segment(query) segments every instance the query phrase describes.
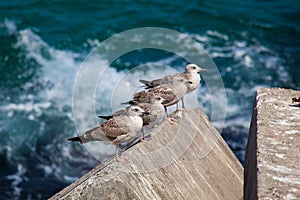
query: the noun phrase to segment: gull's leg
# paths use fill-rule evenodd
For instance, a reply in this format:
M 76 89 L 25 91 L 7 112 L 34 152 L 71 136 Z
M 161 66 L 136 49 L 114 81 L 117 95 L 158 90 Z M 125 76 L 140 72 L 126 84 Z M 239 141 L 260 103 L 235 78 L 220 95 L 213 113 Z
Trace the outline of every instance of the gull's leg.
M 184 99 L 182 97 L 181 102 L 182 102 L 182 108 L 181 109 L 179 109 L 179 111 L 184 111 L 185 109 Z M 178 109 L 177 110 L 178 110 Z
M 140 138 L 141 141 L 149 141 L 153 139 L 151 137 L 145 138 L 144 130 L 145 132 L 144 128 L 144 126 L 141 131 L 142 132 L 142 136 Z
M 116 145 L 116 161 L 122 163 L 123 164 L 129 161 L 127 160 L 126 159 L 121 157 L 119 154 L 120 147 L 119 146 L 121 145 L 117 144 Z
M 166 107 L 165 110 L 166 119 L 169 123 L 173 125 L 174 123 L 175 125 L 175 119 L 168 116 L 167 109 Z

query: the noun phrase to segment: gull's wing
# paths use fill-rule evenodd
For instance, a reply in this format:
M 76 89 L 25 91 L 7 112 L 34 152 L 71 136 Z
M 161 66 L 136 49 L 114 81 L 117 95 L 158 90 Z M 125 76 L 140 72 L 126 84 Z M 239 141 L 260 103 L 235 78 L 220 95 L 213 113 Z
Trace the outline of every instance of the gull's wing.
M 156 87 L 160 85 L 167 84 L 174 78 L 178 76 L 179 76 L 183 75 L 178 73 L 177 74 L 169 75 L 159 79 L 155 79 L 150 81 L 144 80 L 138 80 L 145 85 L 147 89 Z
M 111 137 L 117 137 L 121 135 L 126 134 L 130 131 L 130 119 L 127 117 L 129 116 L 115 116 L 109 120 L 104 122 L 100 125 L 101 129 L 105 134 L 106 136 Z
M 149 89 L 138 92 L 133 95 L 133 100 L 139 102 L 150 103 L 150 100 L 153 96 L 158 95 L 165 99 L 166 101 L 170 101 L 172 97 L 173 98 L 177 97 L 176 96 L 173 92 L 173 89 L 166 84 L 163 85 Z

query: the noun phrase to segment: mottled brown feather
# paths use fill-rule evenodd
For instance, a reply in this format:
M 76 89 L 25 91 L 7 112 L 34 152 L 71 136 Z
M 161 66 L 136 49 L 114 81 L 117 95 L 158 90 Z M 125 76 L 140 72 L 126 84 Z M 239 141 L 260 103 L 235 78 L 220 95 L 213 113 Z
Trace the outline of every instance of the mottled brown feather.
M 129 118 L 126 120 L 127 117 L 125 116 L 122 117 L 122 120 L 120 120 L 120 116 L 116 116 L 106 121 L 101 124 L 101 129 L 104 133 L 106 136 L 113 137 L 117 137 L 121 135 L 125 134 L 129 132 L 130 128 L 128 124 L 128 120 L 130 120 Z

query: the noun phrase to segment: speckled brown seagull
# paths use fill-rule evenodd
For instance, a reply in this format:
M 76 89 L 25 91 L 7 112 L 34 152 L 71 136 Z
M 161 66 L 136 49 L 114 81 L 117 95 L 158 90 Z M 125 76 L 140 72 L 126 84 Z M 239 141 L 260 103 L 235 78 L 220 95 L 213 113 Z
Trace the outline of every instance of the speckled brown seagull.
M 107 142 L 116 146 L 116 160 L 122 162 L 127 161 L 119 156 L 119 144 L 129 141 L 138 135 L 141 130 L 143 125 L 143 121 L 140 116 L 144 114 L 149 114 L 138 106 L 131 106 L 127 108 L 127 114 L 124 115 L 114 116 L 110 119 L 104 122 L 99 126 L 94 128 L 87 131 L 82 135 L 77 137 L 69 138 L 68 141 L 77 141 L 83 144 L 92 141 L 103 141 Z
M 167 84 L 168 83 L 176 77 L 178 77 L 186 79 L 186 80 L 191 82 L 191 84 L 188 84 L 187 87 L 187 93 L 189 93 L 193 91 L 199 86 L 201 79 L 201 78 L 199 74 L 203 72 L 207 72 L 207 70 L 199 67 L 198 65 L 194 64 L 188 64 L 186 67 L 185 72 L 183 73 L 179 73 L 163 77 L 164 78 L 152 80 L 152 81 L 141 80 L 139 81 L 148 87 L 145 88 L 153 88 L 163 84 Z M 183 97 L 182 99 L 182 105 L 183 109 L 185 107 L 184 104 Z
M 153 95 L 155 96 L 152 96 L 149 103 L 147 102 L 142 102 L 132 101 L 126 102 L 127 104 L 136 105 L 140 107 L 147 112 L 151 113 L 148 115 L 142 115 L 143 122 L 142 135 L 141 140 L 147 140 L 144 136 L 145 132 L 152 129 L 154 126 L 159 124 L 163 122 L 165 118 L 165 108 L 162 103 L 163 103 L 165 99 L 158 95 Z
M 179 76 L 175 77 L 168 82 L 169 83 L 159 85 L 155 87 L 151 88 L 138 92 L 133 95 L 133 101 L 138 102 L 146 103 L 150 103 L 151 96 L 152 97 L 156 95 L 157 95 L 161 96 L 164 100 L 162 104 L 165 108 L 166 115 L 167 115 L 167 111 L 166 109 L 167 107 L 178 103 L 186 94 L 188 90 L 187 89 L 188 85 L 192 84 L 191 82 Z M 167 120 L 172 123 L 174 123 L 173 119 L 167 117 Z
M 164 100 L 163 98 L 157 95 L 156 95 L 152 97 L 151 96 L 150 103 L 146 103 L 134 101 L 130 101 L 121 104 L 126 104 L 135 105 L 140 107 L 147 112 L 149 112 L 149 114 L 145 115 L 146 114 L 141 115 L 142 120 L 143 118 L 143 122 L 142 135 L 141 140 L 148 140 L 144 137 L 144 133 L 148 130 L 152 129 L 155 125 L 162 123 L 165 118 L 165 109 L 163 105 L 162 104 Z M 128 112 L 124 109 L 120 109 L 113 113 L 113 115 L 107 116 L 99 115 L 98 117 L 100 118 L 107 119 L 107 120 L 113 117 L 113 116 L 124 115 Z

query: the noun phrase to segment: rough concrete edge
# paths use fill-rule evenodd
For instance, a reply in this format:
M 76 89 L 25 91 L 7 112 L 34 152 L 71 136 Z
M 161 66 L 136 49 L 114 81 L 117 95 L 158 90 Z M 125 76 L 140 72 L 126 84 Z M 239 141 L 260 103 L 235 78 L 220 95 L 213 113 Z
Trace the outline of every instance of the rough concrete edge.
M 86 181 L 91 177 L 95 175 L 99 172 L 112 164 L 113 161 L 114 163 L 114 157 L 111 158 L 98 165 L 91 170 L 86 174 L 81 177 L 77 180 L 64 188 L 53 195 L 54 196 L 49 197 L 50 200 L 52 200 L 61 199 L 67 196 L 71 191 L 75 189 Z M 129 149 L 141 141 L 138 140 L 134 140 L 128 144 L 129 145 L 125 147 L 124 150 L 125 151 Z M 218 136 L 218 140 L 227 145 L 228 145 L 224 140 L 220 134 L 216 136 Z M 228 153 L 232 154 L 233 157 L 235 157 L 238 163 L 241 167 L 243 170 L 243 167 L 234 154 L 230 149 L 230 152 Z M 208 117 L 205 114 L 205 116 L 209 122 L 209 120 Z M 217 132 L 218 132 L 216 129 L 214 130 Z M 242 196 L 241 199 L 243 198 Z
M 259 89 L 256 93 L 256 97 L 255 97 L 250 126 L 248 139 L 245 156 L 244 173 L 244 200 L 248 200 L 257 199 L 257 154 L 256 156 L 257 148 L 257 106 Z
M 52 196 L 48 198 L 50 200 L 59 199 L 67 195 L 67 194 L 78 186 L 85 182 L 88 179 L 93 176 L 98 172 L 107 167 L 113 160 L 113 158 L 112 158 L 100 164 L 95 167 L 87 173 L 74 182 L 62 189 Z
M 107 167 L 113 162 L 114 162 L 115 156 L 115 155 L 100 163 L 88 172 L 82 176 L 74 182 L 62 189 L 55 193 L 55 194 L 48 198 L 49 200 L 53 200 L 60 199 L 64 197 L 73 190 L 77 187 L 79 186 L 97 173 Z M 140 141 L 138 138 L 130 142 L 124 147 L 123 146 L 122 151 L 125 151 L 129 149 L 140 142 Z

